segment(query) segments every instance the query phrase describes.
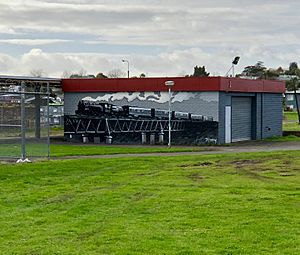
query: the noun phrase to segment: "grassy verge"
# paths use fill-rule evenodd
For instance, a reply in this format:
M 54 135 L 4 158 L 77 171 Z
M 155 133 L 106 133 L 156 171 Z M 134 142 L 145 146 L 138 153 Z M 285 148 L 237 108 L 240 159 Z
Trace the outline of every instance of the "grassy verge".
M 284 120 L 287 121 L 296 121 L 294 122 L 298 121 L 298 116 L 297 112 L 284 112 Z
M 0 165 L 0 249 L 2 254 L 300 254 L 300 225 L 299 218 L 300 210 L 299 167 L 300 163 L 299 152 L 260 153 L 176 157 L 76 160 L 45 162 L 23 165 Z
M 14 127 L 10 127 L 12 128 L 7 128 L 3 130 L 1 130 L 0 134 L 0 138 L 5 138 L 9 137 L 14 138 L 20 138 L 21 136 L 21 132 L 20 127 L 16 128 Z M 53 126 L 55 127 L 50 127 L 50 136 L 62 136 L 64 135 L 64 131 L 62 126 Z M 26 137 L 31 137 L 31 138 L 35 137 L 35 129 L 31 128 L 26 130 Z M 41 127 L 41 137 L 47 137 L 48 135 L 48 129 L 44 127 Z
M 300 125 L 296 122 L 284 122 L 283 125 L 283 131 L 300 131 Z
M 51 153 L 51 157 L 75 156 L 84 155 L 95 155 L 118 154 L 123 154 L 146 153 L 152 153 L 159 152 L 163 153 L 172 152 L 185 152 L 200 151 L 204 148 L 173 148 L 169 149 L 166 147 L 157 146 L 149 147 L 136 147 L 114 146 L 86 145 L 70 145 L 72 144 L 65 145 L 55 144 L 51 144 L 50 149 Z M 45 140 L 44 143 L 27 143 L 26 146 L 27 156 L 47 156 L 48 148 Z M 21 144 L 0 144 L 0 156 L 19 156 L 21 153 Z
M 286 136 L 278 136 L 270 137 L 263 140 L 265 141 L 280 142 L 285 142 L 296 141 L 300 141 L 300 137 L 298 137 L 294 135 L 290 135 Z
M 284 112 L 283 130 L 284 131 L 300 131 L 300 125 L 298 123 L 298 116 L 297 112 Z

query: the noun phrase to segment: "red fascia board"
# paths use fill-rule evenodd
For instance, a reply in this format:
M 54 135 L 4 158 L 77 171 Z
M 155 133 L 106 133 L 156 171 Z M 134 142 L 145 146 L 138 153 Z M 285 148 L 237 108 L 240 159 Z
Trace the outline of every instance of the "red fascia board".
M 174 86 L 172 87 L 172 91 L 189 91 L 193 92 L 198 91 L 214 91 L 237 92 L 259 92 L 280 93 L 284 93 L 285 89 L 285 83 L 281 81 L 257 80 L 251 80 L 235 78 L 215 77 L 170 77 L 166 78 L 135 78 L 97 79 L 62 79 L 62 87 L 64 92 L 140 92 L 151 91 L 155 92 L 166 91 L 169 89 L 165 84 L 166 81 L 170 80 L 174 81 Z
M 171 80 L 176 84 L 172 87 L 172 91 L 219 91 L 220 87 L 220 77 L 205 77 L 201 78 L 191 77 L 170 77 L 168 78 L 132 78 L 102 79 L 62 79 L 62 87 L 64 92 L 131 92 L 142 91 L 140 92 L 149 91 L 157 92 L 162 91 L 168 91 L 168 88 L 165 84 L 166 81 Z
M 284 81 L 268 81 L 264 80 L 263 89 L 266 92 L 283 93 L 285 93 L 286 89 L 286 86 Z
M 280 81 L 262 80 L 255 80 L 234 78 L 221 78 L 220 91 L 233 92 L 243 92 L 270 93 L 284 93 L 285 89 L 285 82 Z

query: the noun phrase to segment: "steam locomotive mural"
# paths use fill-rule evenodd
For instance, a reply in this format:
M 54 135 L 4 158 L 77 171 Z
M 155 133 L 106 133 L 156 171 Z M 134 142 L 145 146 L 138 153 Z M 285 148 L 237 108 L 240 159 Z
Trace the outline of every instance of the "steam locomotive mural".
M 75 112 L 77 115 L 95 117 L 105 117 L 128 118 L 133 118 L 156 119 L 169 119 L 169 111 L 163 109 L 147 108 L 127 105 L 121 106 L 114 105 L 109 103 L 105 103 L 97 101 L 85 100 L 80 100 L 78 104 L 77 110 Z M 179 120 L 202 121 L 213 121 L 213 117 L 200 115 L 186 112 L 171 111 L 171 120 Z
M 88 141 L 97 143 L 101 142 L 108 143 L 131 143 L 135 144 L 140 143 L 158 143 L 163 144 L 167 142 L 168 138 L 169 125 L 171 125 L 173 144 L 184 145 L 208 143 L 207 141 L 212 141 L 216 143 L 217 130 L 218 122 L 215 116 L 200 113 L 215 113 L 213 106 L 211 111 L 206 111 L 210 106 L 210 102 L 206 101 L 202 104 L 202 98 L 195 95 L 187 95 L 183 93 L 179 95 L 174 93 L 172 104 L 172 111 L 170 112 L 171 122 L 169 122 L 168 97 L 163 93 L 158 94 L 140 93 L 135 92 L 131 93 L 101 94 L 96 97 L 90 97 L 88 94 L 77 99 L 77 103 L 73 102 L 73 107 L 69 114 L 65 114 L 65 136 L 66 140 Z M 190 107 L 186 104 L 188 98 L 196 103 L 190 105 L 197 105 L 197 107 Z

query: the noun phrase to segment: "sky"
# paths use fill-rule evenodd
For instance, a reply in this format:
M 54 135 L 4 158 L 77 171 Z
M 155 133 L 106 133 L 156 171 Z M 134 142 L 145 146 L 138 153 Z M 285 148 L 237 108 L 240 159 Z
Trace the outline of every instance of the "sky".
M 224 76 L 228 71 L 235 56 L 241 56 L 240 61 L 236 67 L 236 72 L 241 72 L 245 66 L 253 65 L 258 61 L 263 61 L 266 66 L 272 68 L 282 67 L 287 69 L 291 61 L 299 62 L 300 44 L 300 17 L 299 13 L 300 1 L 293 0 L 164 0 L 8 0 L 0 0 L 0 75 L 29 75 L 36 71 L 42 71 L 43 76 L 56 77 L 79 72 L 95 75 L 100 72 L 106 74 L 118 68 L 125 74 L 127 70 L 127 63 L 123 63 L 122 59 L 129 60 L 130 76 L 138 76 L 143 73 L 150 77 L 162 77 L 181 76 L 193 73 L 194 66 L 205 66 L 212 76 Z

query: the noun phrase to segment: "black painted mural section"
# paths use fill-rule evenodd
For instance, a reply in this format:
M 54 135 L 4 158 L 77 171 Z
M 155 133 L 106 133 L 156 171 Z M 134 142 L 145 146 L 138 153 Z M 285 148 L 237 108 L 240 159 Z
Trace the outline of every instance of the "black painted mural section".
M 171 138 L 172 145 L 196 145 L 213 144 L 217 144 L 218 142 L 217 138 L 218 134 L 218 122 L 192 122 L 186 124 L 186 128 L 185 131 L 181 131 L 173 132 Z M 112 144 L 142 144 L 142 133 L 112 133 L 111 136 L 112 140 Z M 98 135 L 94 135 L 90 134 L 84 139 L 90 143 L 96 143 L 105 144 L 107 141 L 107 134 Z M 78 142 L 82 143 L 85 136 L 76 134 L 78 135 L 65 136 L 65 140 L 74 142 Z M 146 133 L 146 144 L 150 145 L 150 135 L 155 134 L 155 144 L 159 144 L 159 133 Z M 163 144 L 168 145 L 168 132 L 164 132 L 164 140 Z

